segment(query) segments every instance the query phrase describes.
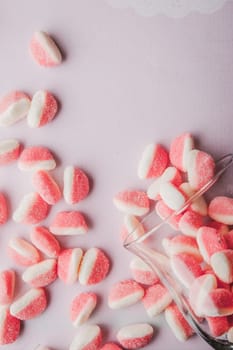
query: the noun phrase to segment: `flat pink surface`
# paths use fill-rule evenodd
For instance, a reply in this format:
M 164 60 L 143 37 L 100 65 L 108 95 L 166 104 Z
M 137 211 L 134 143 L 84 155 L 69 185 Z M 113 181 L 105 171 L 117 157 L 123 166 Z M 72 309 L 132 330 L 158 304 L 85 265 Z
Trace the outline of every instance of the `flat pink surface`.
M 90 287 L 82 287 L 78 283 L 70 287 L 57 280 L 48 288 L 49 298 L 49 307 L 43 315 L 25 323 L 20 337 L 16 343 L 4 347 L 10 350 L 33 350 L 39 344 L 50 346 L 54 350 L 66 350 L 76 332 L 69 319 L 69 308 L 72 298 L 81 291 L 93 291 L 99 295 L 99 304 L 89 323 L 96 323 L 104 328 L 104 341 L 116 341 L 116 331 L 122 326 L 134 322 L 149 322 L 157 328 L 154 340 L 147 349 L 208 350 L 209 346 L 195 336 L 186 343 L 179 343 L 166 325 L 163 316 L 153 319 L 148 318 L 141 304 L 124 310 L 112 311 L 107 307 L 107 296 L 110 286 L 118 280 L 131 277 L 128 266 L 131 256 L 121 245 L 118 234 L 122 224 L 122 215 L 113 207 L 112 198 L 115 193 L 126 188 L 146 189 L 148 182 L 139 181 L 136 173 L 138 161 L 144 146 L 151 142 L 161 142 L 168 146 L 174 136 L 185 131 L 191 131 L 195 136 L 201 149 L 209 151 L 216 157 L 233 150 L 232 135 L 233 123 L 232 119 L 233 107 L 233 3 L 229 2 L 220 10 L 210 15 L 193 14 L 181 19 L 174 19 L 163 16 L 149 17 L 140 17 L 131 10 L 112 9 L 104 0 L 66 1 L 47 0 L 35 1 L 23 0 L 19 1 L 9 0 L 0 3 L 1 80 L 0 89 L 1 95 L 13 89 L 20 89 L 31 95 L 39 89 L 47 89 L 55 94 L 60 102 L 60 112 L 51 124 L 39 129 L 29 129 L 25 120 L 1 132 L 1 138 L 13 137 L 19 139 L 25 146 L 38 145 L 48 146 L 55 154 L 58 161 L 58 167 L 54 173 L 61 183 L 64 166 L 74 164 L 86 170 L 92 180 L 92 190 L 87 199 L 72 207 L 62 201 L 53 208 L 45 224 L 49 224 L 57 211 L 75 208 L 87 215 L 90 226 L 87 236 L 60 239 L 65 247 L 79 246 L 84 249 L 94 246 L 102 248 L 110 255 L 112 263 L 111 272 L 103 283 Z M 65 59 L 60 67 L 48 69 L 37 66 L 28 54 L 28 42 L 36 29 L 47 31 L 53 35 L 62 49 Z M 13 164 L 2 168 L 0 189 L 9 195 L 12 213 L 23 194 L 33 191 L 30 173 L 22 173 Z M 11 219 L 1 230 L 1 250 L 0 261 L 2 269 L 10 267 L 22 273 L 7 256 L 5 248 L 10 237 L 16 236 L 27 237 L 31 229 L 25 225 L 15 224 Z M 18 277 L 17 295 L 24 290 Z M 228 190 L 233 193 L 233 183 L 228 185 Z

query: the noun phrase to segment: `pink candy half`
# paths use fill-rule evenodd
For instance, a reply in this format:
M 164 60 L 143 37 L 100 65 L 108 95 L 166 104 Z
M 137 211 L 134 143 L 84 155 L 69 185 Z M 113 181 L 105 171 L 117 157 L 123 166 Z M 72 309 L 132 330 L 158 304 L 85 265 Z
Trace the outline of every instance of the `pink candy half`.
M 231 198 L 223 196 L 220 196 L 216 197 L 210 202 L 208 210 L 208 214 L 210 217 L 218 222 L 229 225 L 233 225 L 233 198 Z
M 79 202 L 84 199 L 88 195 L 89 191 L 89 180 L 87 176 L 84 171 L 76 167 L 72 166 L 69 166 L 65 168 L 64 173 L 64 185 L 63 192 L 65 201 L 69 204 L 74 204 Z
M 55 66 L 60 64 L 62 60 L 62 57 L 60 51 L 58 47 L 55 43 L 54 41 L 48 33 L 41 31 L 36 31 L 33 35 L 29 46 L 30 52 L 34 60 L 40 65 L 46 67 L 50 67 Z
M 43 288 L 33 288 L 35 289 L 31 289 L 22 296 L 12 303 L 10 307 L 10 314 L 21 320 L 28 320 L 38 316 L 46 309 L 47 305 L 47 298 L 45 292 Z
M 64 283 L 68 284 L 72 284 L 76 282 L 78 278 L 78 275 L 80 266 L 83 256 L 83 252 L 81 248 L 67 248 L 69 249 L 65 249 L 59 254 L 58 259 L 58 276 Z
M 108 304 L 111 309 L 118 309 L 127 307 L 134 304 L 140 300 L 141 300 L 144 295 L 144 290 L 136 281 L 129 279 L 128 280 L 124 280 L 114 284 L 111 288 L 108 297 Z
M 179 310 L 177 306 L 173 303 L 166 308 L 165 313 L 165 318 L 170 328 L 177 339 L 182 342 L 186 341 L 193 333 L 192 329 Z
M 8 206 L 6 198 L 4 194 L 2 193 L 0 193 L 0 225 L 5 224 L 8 219 Z
M 44 287 L 50 284 L 56 280 L 57 276 L 57 263 L 56 259 L 47 259 L 35 264 L 30 266 L 23 272 L 22 277 L 23 281 L 27 283 L 32 287 L 36 288 L 40 287 Z
M 130 215 L 141 216 L 145 214 L 149 211 L 150 203 L 146 193 L 145 193 L 141 191 L 124 191 L 119 193 L 114 197 L 113 201 L 117 209 L 125 213 Z
M 146 323 L 139 323 L 135 324 L 132 324 L 121 328 L 118 332 L 116 336 L 118 341 L 123 348 L 128 349 L 136 349 L 141 348 L 149 344 L 152 339 L 154 331 L 151 325 L 150 325 Z
M 3 96 L 0 100 L 0 126 L 2 127 L 6 127 L 10 126 L 14 124 L 25 117 L 27 114 L 29 110 L 30 106 L 30 100 L 29 96 L 24 93 L 20 91 L 13 91 Z
M 17 160 L 20 154 L 21 146 L 18 140 L 14 139 L 8 139 L 0 141 L 0 165 L 5 165 Z
M 158 283 L 148 288 L 147 289 L 143 298 L 142 301 L 143 304 L 149 317 L 153 317 L 163 312 L 172 301 L 172 297 L 168 291 L 161 283 Z
M 131 215 L 125 215 L 124 218 L 124 224 L 121 230 L 120 235 L 121 240 L 123 243 L 126 239 L 133 240 L 131 241 L 135 240 L 140 237 L 145 233 L 145 231 L 142 224 L 140 222 L 135 216 Z
M 36 92 L 33 96 L 31 103 L 30 108 L 28 112 L 27 119 L 28 125 L 33 128 L 36 128 L 41 127 L 45 125 L 53 120 L 57 112 L 58 107 L 57 102 L 55 98 L 50 92 L 42 90 Z
M 50 173 L 44 170 L 40 170 L 36 172 L 35 172 L 32 179 L 33 184 L 36 191 L 43 199 L 44 201 L 50 205 L 53 205 L 57 203 L 61 198 L 61 191 L 58 185 Z
M 34 171 L 43 169 L 46 170 L 51 170 L 55 168 L 56 167 L 56 163 L 54 158 L 52 154 L 48 148 L 40 146 L 33 146 L 31 147 L 25 148 L 20 155 L 19 159 L 18 160 L 18 166 L 20 170 L 25 171 Z
M 182 216 L 180 220 L 179 221 L 179 228 L 181 232 L 185 235 L 193 237 L 196 237 L 198 229 L 204 224 L 203 216 L 191 210 L 187 210 Z
M 133 277 L 136 282 L 147 285 L 151 285 L 157 282 L 158 282 L 159 278 L 158 277 L 155 273 L 144 261 L 137 257 L 130 261 L 130 269 Z
M 197 243 L 195 238 L 183 235 L 176 235 L 176 236 L 169 238 L 165 238 L 162 240 L 162 244 L 164 248 L 167 255 L 170 256 L 176 255 L 181 253 L 185 253 L 194 256 L 197 261 L 201 262 L 204 260 L 203 259 L 199 251 Z
M 88 228 L 86 221 L 84 217 L 80 212 L 76 211 L 60 211 L 62 212 L 58 212 L 52 221 L 50 225 L 50 230 L 53 234 L 58 235 L 79 235 L 84 234 L 87 232 Z
M 24 196 L 20 202 L 18 208 L 14 211 L 13 216 L 13 220 L 18 223 L 31 224 L 37 224 L 44 220 L 47 216 L 48 214 L 49 206 L 39 194 L 35 192 L 31 192 Z
M 98 283 L 102 281 L 107 275 L 109 271 L 110 266 L 110 262 L 108 257 L 107 256 L 101 249 L 93 247 L 93 248 L 88 249 L 84 255 L 81 264 L 79 272 L 79 280 L 80 284 L 85 285 L 97 284 Z
M 97 302 L 97 297 L 95 293 L 91 292 L 85 292 L 78 294 L 72 301 L 70 309 L 70 318 L 74 326 L 77 327 L 86 322 L 94 310 L 96 306 Z
M 187 163 L 189 152 L 193 149 L 194 145 L 194 142 L 191 134 L 189 133 L 185 133 L 177 137 L 172 141 L 169 154 L 170 160 L 173 166 L 184 172 L 187 171 Z
M 102 342 L 102 332 L 101 328 L 97 325 L 84 325 L 78 332 L 75 336 L 69 348 L 69 350 L 97 350 L 100 346 Z
M 30 238 L 32 242 L 40 251 L 46 255 L 51 258 L 55 258 L 59 255 L 61 248 L 59 243 L 52 233 L 45 227 L 41 226 L 36 226 L 38 227 L 33 227 L 31 232 L 30 234 Z
M 13 301 L 15 289 L 15 271 L 13 270 L 5 270 L 0 272 L 0 305 L 7 305 L 11 303 Z
M 168 154 L 166 150 L 161 145 L 157 144 L 149 144 L 145 149 L 143 153 L 140 161 L 138 167 L 138 175 L 140 179 L 157 177 L 161 175 L 167 166 L 168 162 Z
M 38 251 L 32 244 L 25 240 L 21 238 L 11 238 L 8 244 L 8 255 L 14 260 L 17 265 L 25 266 L 29 266 L 34 264 L 40 261 L 41 259 L 40 255 Z
M 19 336 L 20 332 L 20 320 L 12 315 L 10 314 L 9 307 L 7 306 L 0 306 L 0 345 L 3 345 L 10 344 L 16 341 Z

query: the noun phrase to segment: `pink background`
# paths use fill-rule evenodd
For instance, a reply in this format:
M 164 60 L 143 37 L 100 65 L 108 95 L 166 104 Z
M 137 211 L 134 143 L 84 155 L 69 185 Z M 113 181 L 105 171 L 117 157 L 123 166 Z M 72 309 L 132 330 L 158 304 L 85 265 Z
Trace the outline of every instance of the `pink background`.
M 91 227 L 87 235 L 82 237 L 65 238 L 61 240 L 66 247 L 79 246 L 85 249 L 92 246 L 99 246 L 108 252 L 112 262 L 111 272 L 104 282 L 96 286 L 83 288 L 78 283 L 71 287 L 57 281 L 49 287 L 49 307 L 43 315 L 25 323 L 20 337 L 16 343 L 5 347 L 10 350 L 33 350 L 39 343 L 50 346 L 54 350 L 66 350 L 76 331 L 70 324 L 68 312 L 71 299 L 82 290 L 95 290 L 100 297 L 100 303 L 89 323 L 97 323 L 103 327 L 105 341 L 115 340 L 116 331 L 123 325 L 133 322 L 149 322 L 158 328 L 153 343 L 147 348 L 160 350 L 173 348 L 206 350 L 210 348 L 196 337 L 183 344 L 178 342 L 168 328 L 162 316 L 152 320 L 148 318 L 141 304 L 119 311 L 111 311 L 107 306 L 107 293 L 112 283 L 131 276 L 128 266 L 131 257 L 121 246 L 118 236 L 123 216 L 112 206 L 112 197 L 116 192 L 128 187 L 146 189 L 147 183 L 138 180 L 136 172 L 138 161 L 145 145 L 151 142 L 161 142 L 168 146 L 174 136 L 187 130 L 195 135 L 199 147 L 209 151 L 216 157 L 232 150 L 233 72 L 233 2 L 228 3 L 219 11 L 211 15 L 192 14 L 182 19 L 173 19 L 163 16 L 146 18 L 138 16 L 131 10 L 119 10 L 109 7 L 103 0 L 67 1 L 46 0 L 36 1 L 23 0 L 19 1 L 8 0 L 0 3 L 1 80 L 0 95 L 12 89 L 20 89 L 30 94 L 39 89 L 50 89 L 59 99 L 61 106 L 59 114 L 54 122 L 40 129 L 30 130 L 24 120 L 9 129 L 1 129 L 1 138 L 12 137 L 18 138 L 25 146 L 41 144 L 49 147 L 56 155 L 59 165 L 54 173 L 61 184 L 63 167 L 72 163 L 85 169 L 93 180 L 92 192 L 88 198 L 74 207 L 87 215 Z M 38 29 L 45 30 L 52 34 L 64 52 L 65 59 L 62 65 L 53 69 L 37 67 L 28 54 L 28 44 L 33 32 Z M 1 169 L 0 189 L 8 194 L 13 211 L 22 195 L 33 190 L 30 180 L 31 175 L 18 172 L 16 163 Z M 16 224 L 11 221 L 1 229 L 1 268 L 16 267 L 7 257 L 5 248 L 10 237 L 17 236 L 27 237 L 30 230 L 28 226 Z M 62 201 L 51 210 L 45 224 L 49 224 L 50 220 L 58 210 L 72 209 Z M 18 278 L 17 296 L 24 290 Z

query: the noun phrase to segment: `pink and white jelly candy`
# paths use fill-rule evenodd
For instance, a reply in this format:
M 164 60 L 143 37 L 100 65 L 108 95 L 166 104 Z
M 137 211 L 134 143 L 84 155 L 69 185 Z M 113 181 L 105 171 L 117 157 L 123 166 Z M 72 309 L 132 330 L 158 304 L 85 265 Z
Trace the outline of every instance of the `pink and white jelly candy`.
M 233 293 L 227 289 L 223 288 L 217 288 L 212 290 L 208 293 L 203 301 L 200 309 L 202 314 L 205 316 L 215 317 L 216 316 L 227 316 L 233 314 Z
M 171 183 L 167 182 L 162 184 L 161 184 L 159 193 L 162 199 L 167 206 L 171 209 L 176 211 L 180 209 L 184 206 L 186 199 L 186 197 L 182 191 L 178 190 L 180 189 Z
M 211 222 L 208 222 L 207 226 L 211 227 L 216 229 L 218 233 L 224 235 L 224 237 L 226 237 L 225 234 L 229 232 L 230 230 L 229 231 L 229 226 L 225 224 L 214 221 L 209 221 Z
M 192 284 L 189 290 L 189 302 L 192 308 L 196 315 L 201 317 L 205 315 L 203 313 L 205 301 L 210 291 L 211 291 L 217 288 L 217 280 L 214 274 L 210 273 L 208 275 L 208 273 L 196 278 Z
M 21 320 L 28 320 L 38 316 L 42 313 L 43 313 L 47 306 L 47 299 L 44 288 L 33 288 L 29 290 L 10 305 L 10 314 Z
M 6 139 L 0 141 L 0 165 L 4 165 L 12 162 L 18 159 L 18 158 L 20 154 L 21 146 L 18 140 L 14 139 Z
M 130 269 L 134 280 L 139 283 L 147 285 L 151 285 L 157 282 L 158 282 L 159 278 L 158 277 L 152 269 L 141 259 L 136 257 L 137 258 L 132 259 L 130 263 Z
M 124 280 L 116 283 L 112 286 L 109 292 L 108 299 L 108 306 L 112 309 L 118 309 L 127 307 L 136 303 L 143 298 L 144 294 L 144 290 L 136 281 L 129 279 L 128 280 Z
M 0 345 L 4 345 L 12 343 L 16 341 L 19 336 L 20 332 L 20 320 L 10 314 L 9 307 L 7 306 L 0 306 Z
M 163 173 L 167 166 L 168 162 L 168 154 L 164 147 L 158 144 L 150 144 L 146 146 L 146 147 L 139 162 L 138 169 L 138 174 L 139 178 L 143 179 L 146 178 L 151 178 L 160 176 Z
M 70 310 L 70 318 L 74 326 L 77 327 L 84 323 L 88 320 L 95 308 L 97 304 L 97 297 L 95 293 L 91 292 L 84 292 L 79 294 L 72 300 Z
M 53 234 L 58 235 L 79 235 L 84 234 L 87 232 L 88 228 L 86 221 L 84 217 L 80 212 L 76 211 L 61 211 L 56 214 L 50 225 L 50 230 Z
M 37 249 L 30 243 L 24 239 L 17 237 L 13 238 L 11 238 L 8 244 L 8 254 L 17 265 L 25 266 L 29 266 L 34 264 L 40 261 L 41 257 Z
M 173 166 L 184 172 L 187 171 L 187 161 L 189 152 L 193 149 L 194 145 L 194 143 L 193 138 L 191 134 L 187 132 L 177 137 L 172 141 L 169 154 L 170 160 Z
M 118 341 L 123 348 L 128 349 L 136 349 L 141 348 L 149 344 L 152 339 L 154 332 L 153 328 L 150 324 L 146 323 L 139 323 L 135 324 L 132 324 L 122 327 L 118 332 L 116 336 Z
M 30 42 L 29 49 L 32 56 L 35 61 L 40 65 L 46 67 L 50 67 L 58 65 L 61 63 L 62 59 L 61 53 L 58 47 L 55 43 L 54 41 L 49 34 L 43 31 L 36 31 L 33 35 L 33 36 Z
M 37 227 L 33 227 L 30 234 L 30 238 L 32 242 L 35 246 L 37 248 L 43 253 L 49 257 L 51 258 L 55 258 L 59 255 L 61 248 L 59 243 L 52 233 L 45 227 L 41 226 L 35 226 Z
M 15 289 L 15 272 L 16 271 L 8 269 L 10 270 L 4 270 L 0 272 L 0 305 L 7 305 L 11 303 L 13 301 Z
M 211 200 L 211 201 L 208 208 L 208 215 L 213 219 L 218 222 L 229 225 L 233 225 L 233 198 L 231 198 L 223 196 L 218 196 Z
M 32 192 L 25 195 L 24 196 L 21 200 L 16 210 L 14 211 L 13 216 L 13 220 L 18 223 L 31 224 L 37 224 L 44 220 L 47 217 L 49 208 L 48 204 L 45 202 L 39 194 L 35 192 Z
M 214 337 L 218 337 L 224 334 L 228 331 L 229 327 L 229 325 L 228 318 L 225 316 L 222 316 L 218 317 L 206 317 L 206 318 L 210 332 Z
M 150 205 L 149 199 L 148 198 L 145 192 L 141 191 L 126 191 L 128 190 L 121 192 L 114 196 L 113 201 L 117 209 L 125 213 L 130 215 L 141 216 L 145 214 L 149 211 Z
M 72 284 L 76 282 L 78 278 L 78 274 L 80 266 L 83 256 L 83 252 L 81 248 L 67 248 L 69 249 L 65 249 L 59 254 L 58 259 L 58 276 L 64 283 L 68 284 Z
M 57 183 L 49 172 L 44 170 L 39 170 L 33 174 L 32 182 L 34 187 L 36 191 L 43 199 L 45 201 L 50 205 L 53 205 L 57 203 L 61 198 L 61 191 Z
M 162 183 L 169 182 L 173 184 L 178 187 L 179 186 L 181 185 L 182 181 L 182 177 L 180 172 L 177 168 L 173 167 L 170 167 L 166 168 L 162 175 L 154 180 L 154 182 L 148 187 L 147 194 L 150 199 L 157 200 L 159 196 L 160 186 Z
M 206 216 L 208 212 L 208 207 L 205 199 L 203 196 L 199 196 L 198 198 L 193 201 L 192 202 L 189 207 L 192 211 L 197 213 L 203 216 Z M 194 195 L 196 191 L 192 188 L 188 182 L 183 182 L 179 187 L 180 190 L 185 194 L 187 198 L 189 198 Z
M 204 152 L 195 149 L 191 151 L 190 151 L 188 155 L 187 170 L 188 177 L 188 181 L 190 185 L 193 189 L 198 190 L 208 183 L 213 177 L 214 175 L 215 163 L 212 157 L 208 154 Z
M 191 210 L 187 210 L 182 216 L 180 220 L 179 221 L 179 228 L 181 232 L 185 235 L 193 237 L 196 237 L 198 229 L 204 224 L 203 216 Z
M 82 200 L 88 195 L 89 191 L 89 180 L 85 172 L 77 167 L 71 166 L 67 166 L 64 171 L 64 182 L 63 193 L 65 201 L 69 204 L 73 204 L 77 203 Z
M 159 200 L 156 204 L 155 209 L 156 212 L 159 217 L 164 220 L 165 219 L 166 219 L 174 213 L 174 210 L 170 209 L 164 202 L 163 200 Z M 168 224 L 175 230 L 178 230 L 179 228 L 179 222 L 183 214 L 177 214 L 179 215 L 174 215 L 168 220 Z
M 231 249 L 227 249 L 225 250 L 219 251 L 213 254 L 210 259 L 210 264 L 216 275 L 220 280 L 224 282 L 229 284 L 233 282 L 233 250 Z
M 161 283 L 158 283 L 149 287 L 148 287 L 142 300 L 142 302 L 149 317 L 153 317 L 163 312 L 172 301 L 172 297 L 168 291 Z
M 52 121 L 55 116 L 57 112 L 58 107 L 57 102 L 55 98 L 50 92 L 43 90 L 39 90 L 34 94 L 32 99 L 31 102 L 30 108 L 28 112 L 27 119 L 28 125 L 33 128 L 36 128 L 41 127 Z
M 8 219 L 8 206 L 6 198 L 4 194 L 2 193 L 0 193 L 0 225 L 5 224 Z
M 30 266 L 23 272 L 22 276 L 22 280 L 28 284 L 32 287 L 36 288 L 40 287 L 44 287 L 50 284 L 56 280 L 57 276 L 57 263 L 56 259 L 46 259 L 42 261 Z
M 193 237 L 182 235 L 177 235 L 173 237 L 166 237 L 162 239 L 162 244 L 164 248 L 167 255 L 170 256 L 176 255 L 181 253 L 185 253 L 194 256 L 196 260 L 200 262 L 204 260 L 203 259 L 199 251 L 199 249 L 195 238 Z
M 101 328 L 97 325 L 84 325 L 78 332 L 73 339 L 70 345 L 69 350 L 97 350 L 100 346 L 102 342 L 102 332 Z
M 0 100 L 0 126 L 2 127 L 6 127 L 10 126 L 14 124 L 26 116 L 30 107 L 30 100 L 29 96 L 22 92 L 18 91 L 13 91 L 3 96 Z
M 191 285 L 197 277 L 201 276 L 203 273 L 201 266 L 198 260 L 192 255 L 191 255 L 184 253 L 178 253 L 180 254 L 172 255 L 170 260 L 172 269 L 175 275 L 178 279 L 186 288 L 190 288 Z
M 124 218 L 124 224 L 120 233 L 120 237 L 122 242 L 123 242 L 126 240 L 133 241 L 142 236 L 145 232 L 143 225 L 140 222 L 134 215 L 125 215 Z
M 182 342 L 186 341 L 193 333 L 193 331 L 191 327 L 185 319 L 184 317 L 176 305 L 173 303 L 166 308 L 165 313 L 165 319 L 170 328 L 177 339 Z
M 34 171 L 43 169 L 46 170 L 51 170 L 55 168 L 56 166 L 56 162 L 53 155 L 52 154 L 48 148 L 41 146 L 31 146 L 33 147 L 28 147 L 26 148 L 22 151 L 18 160 L 18 166 L 20 170 L 25 171 Z
M 102 281 L 107 275 L 109 271 L 110 266 L 110 262 L 108 257 L 107 256 L 101 249 L 94 247 L 93 248 L 89 248 L 84 255 L 81 264 L 79 272 L 79 280 L 80 284 L 85 285 L 97 284 L 98 283 Z
M 210 258 L 214 253 L 222 250 L 227 249 L 227 245 L 223 235 L 219 234 L 216 229 L 210 227 L 204 226 L 198 230 L 197 235 L 197 241 L 200 252 L 203 257 L 203 258 L 209 265 L 210 261 Z

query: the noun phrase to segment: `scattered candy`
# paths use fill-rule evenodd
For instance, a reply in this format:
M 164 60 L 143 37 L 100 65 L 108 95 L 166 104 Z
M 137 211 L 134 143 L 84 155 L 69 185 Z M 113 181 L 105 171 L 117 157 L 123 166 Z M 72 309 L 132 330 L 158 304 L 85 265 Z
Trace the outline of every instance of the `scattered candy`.
M 137 349 L 145 346 L 150 343 L 151 340 L 153 336 L 154 331 L 151 325 L 150 325 L 146 323 L 139 323 L 135 324 L 132 324 L 124 327 L 119 330 L 116 336 L 121 346 L 126 349 Z
M 0 193 L 0 225 L 1 225 L 5 224 L 8 218 L 8 207 L 6 198 L 4 194 L 2 193 Z
M 59 254 L 58 259 L 58 276 L 64 283 L 68 284 L 72 284 L 76 282 L 78 278 L 78 274 L 81 262 L 83 256 L 83 252 L 81 248 L 68 248 L 70 249 L 65 249 Z
M 186 200 L 186 196 L 174 185 L 171 183 L 167 182 L 162 184 L 161 184 L 159 193 L 162 199 L 167 206 L 171 209 L 176 211 L 180 209 L 184 206 Z
M 61 248 L 59 243 L 52 233 L 45 227 L 41 226 L 36 226 L 38 227 L 33 227 L 31 232 L 30 234 L 30 238 L 32 242 L 40 251 L 46 255 L 51 258 L 55 258 L 59 255 Z
M 180 171 L 174 167 L 168 167 L 163 173 L 160 177 L 156 178 L 152 184 L 148 187 L 147 194 L 150 199 L 157 200 L 159 196 L 160 189 L 160 185 L 163 183 L 169 182 L 173 184 L 178 187 L 179 186 L 181 185 L 182 181 L 182 177 Z
M 36 128 L 41 127 L 52 121 L 56 114 L 58 109 L 57 102 L 53 95 L 50 92 L 42 90 L 39 90 L 34 94 L 32 99 L 31 102 L 30 108 L 28 112 L 27 119 L 28 125 L 33 128 Z
M 29 46 L 30 52 L 34 60 L 40 65 L 46 67 L 50 67 L 58 65 L 61 63 L 62 59 L 61 53 L 54 41 L 48 33 L 41 31 L 36 31 L 33 35 Z
M 49 208 L 48 204 L 45 202 L 39 194 L 35 192 L 31 192 L 24 196 L 21 200 L 19 204 L 17 209 L 14 211 L 13 216 L 13 220 L 18 223 L 31 224 L 37 224 L 44 220 L 47 217 Z
M 149 317 L 153 317 L 163 312 L 172 301 L 172 297 L 168 291 L 161 283 L 158 283 L 149 287 L 148 287 L 142 300 L 142 302 L 144 306 Z
M 157 282 L 158 282 L 159 278 L 158 277 L 148 265 L 141 259 L 137 257 L 130 261 L 130 268 L 133 277 L 136 282 L 147 285 L 152 285 Z
M 12 162 L 18 159 L 20 152 L 21 146 L 18 140 L 14 139 L 8 139 L 0 141 L 0 165 L 4 165 Z
M 167 237 L 162 239 L 162 244 L 164 248 L 167 255 L 169 256 L 176 255 L 181 253 L 185 253 L 191 255 L 193 255 L 198 262 L 202 262 L 203 259 L 199 251 L 197 243 L 195 238 L 183 235 L 180 234 L 170 238 Z
M 89 292 L 84 292 L 79 294 L 72 300 L 72 301 L 70 309 L 70 317 L 73 325 L 76 327 L 80 326 L 82 324 L 87 321 L 95 308 L 97 303 L 97 297 L 95 293 Z
M 193 333 L 192 329 L 182 314 L 179 310 L 177 306 L 173 303 L 166 308 L 165 313 L 165 318 L 170 328 L 177 339 L 182 342 L 186 341 Z
M 156 213 L 160 218 L 164 220 L 171 216 L 174 212 L 174 211 L 167 206 L 164 202 L 163 200 L 159 200 L 156 204 L 155 209 Z M 175 230 L 178 230 L 179 228 L 179 222 L 182 216 L 182 214 L 177 214 L 179 215 L 173 215 L 168 221 L 169 225 Z
M 56 167 L 56 163 L 54 158 L 52 154 L 47 148 L 40 146 L 33 146 L 31 147 L 25 148 L 21 153 L 19 158 L 18 161 L 18 166 L 20 170 L 25 171 L 34 171 L 43 169 L 46 170 L 51 170 L 55 168 Z
M 76 211 L 62 211 L 57 213 L 52 222 L 50 225 L 50 230 L 53 234 L 58 235 L 78 235 L 87 233 L 88 227 L 84 217 L 80 212 Z
M 124 218 L 124 225 L 121 231 L 120 236 L 122 242 L 128 240 L 132 241 L 135 240 L 141 236 L 145 233 L 145 231 L 142 224 L 140 222 L 135 216 L 131 215 L 125 215 Z
M 29 96 L 22 92 L 18 91 L 12 91 L 1 98 L 0 103 L 0 126 L 2 127 L 6 127 L 10 126 L 14 124 L 25 117 L 27 114 L 30 107 L 30 100 Z
M 109 259 L 101 249 L 93 247 L 95 248 L 92 248 L 88 249 L 84 255 L 80 268 L 79 273 L 79 282 L 83 285 L 87 285 L 96 284 L 103 280 L 105 278 L 109 271 L 110 265 Z
M 189 152 L 193 149 L 194 145 L 193 136 L 189 133 L 185 133 L 177 137 L 172 141 L 169 154 L 170 160 L 173 166 L 184 172 L 188 171 L 187 170 L 187 163 Z
M 197 150 L 193 150 L 189 152 L 188 157 L 188 166 L 187 164 L 188 180 L 190 184 L 190 185 L 193 189 L 198 190 L 208 183 L 213 177 L 214 175 L 215 163 L 212 157 L 208 154 L 204 152 Z
M 192 201 L 192 202 L 189 207 L 192 211 L 199 214 L 203 216 L 206 216 L 208 212 L 208 207 L 205 199 L 203 196 L 199 196 L 196 200 Z M 179 187 L 180 190 L 185 194 L 187 198 L 189 198 L 195 194 L 195 190 L 193 189 L 192 188 L 188 182 L 183 182 Z
M 102 342 L 102 332 L 99 326 L 97 325 L 84 325 L 75 336 L 69 348 L 69 350 L 97 350 L 100 346 Z
M 15 271 L 13 270 L 5 270 L 0 272 L 0 305 L 7 305 L 11 303 L 13 301 L 15 288 Z
M 223 196 L 220 196 L 216 197 L 210 202 L 208 210 L 208 214 L 210 217 L 218 222 L 229 225 L 233 225 L 233 198 L 231 198 Z
M 10 314 L 8 306 L 0 306 L 0 345 L 3 345 L 12 343 L 16 341 L 19 336 L 20 330 L 20 320 Z
M 124 191 L 119 193 L 114 197 L 113 201 L 117 209 L 125 213 L 130 215 L 141 216 L 147 213 L 149 210 L 150 205 L 149 200 L 145 192 L 139 191 Z
M 28 291 L 14 302 L 12 303 L 10 307 L 10 314 L 21 320 L 28 320 L 33 318 L 39 315 L 46 309 L 47 305 L 47 298 L 45 292 L 43 288 L 33 288 Z
M 229 324 L 228 319 L 226 316 L 223 316 L 219 317 L 206 317 L 210 331 L 210 332 L 214 337 L 218 337 L 224 334 L 228 331 L 229 327 Z
M 114 284 L 111 288 L 108 297 L 108 306 L 112 309 L 118 309 L 127 307 L 136 303 L 143 298 L 144 294 L 144 290 L 136 281 L 129 279 L 128 280 L 124 280 Z
M 79 202 L 85 198 L 88 195 L 89 191 L 89 180 L 86 174 L 80 169 L 76 167 L 72 166 L 67 166 L 64 171 L 64 185 L 63 192 L 65 201 L 69 204 L 74 204 Z
M 142 157 L 139 163 L 138 168 L 138 174 L 139 178 L 143 179 L 146 178 L 151 178 L 161 176 L 167 166 L 168 162 L 168 154 L 167 152 L 161 145 L 157 144 L 149 144 L 145 149 L 142 155 Z
M 206 296 L 202 303 L 202 305 L 199 305 L 200 310 L 203 315 L 206 316 L 212 317 L 219 316 L 224 316 L 231 315 L 233 312 L 233 293 L 227 289 L 223 288 L 215 288 L 217 289 L 212 289 Z
M 38 170 L 40 171 L 35 172 L 32 179 L 33 184 L 36 191 L 43 199 L 46 202 L 50 205 L 53 205 L 57 203 L 61 198 L 61 191 L 58 185 L 52 176 L 48 171 L 42 170 Z
M 25 266 L 29 266 L 34 264 L 40 261 L 41 259 L 40 255 L 38 251 L 32 244 L 22 238 L 16 237 L 11 239 L 10 240 L 8 244 L 8 254 L 14 261 L 17 265 Z
M 197 235 L 197 241 L 200 252 L 203 257 L 203 258 L 209 265 L 210 261 L 210 258 L 214 253 L 222 250 L 227 249 L 227 245 L 223 235 L 218 233 L 216 229 L 205 226 L 203 226 L 198 230 Z
M 193 255 L 191 255 L 184 253 L 180 253 L 176 255 L 172 255 L 170 260 L 172 269 L 175 275 L 178 279 L 186 288 L 190 288 L 191 285 L 197 277 L 201 276 L 203 273 L 202 269 L 199 262 L 198 261 Z
M 210 264 L 216 275 L 220 280 L 226 283 L 232 283 L 233 281 L 233 250 L 229 249 L 219 251 L 213 254 L 210 259 Z
M 22 279 L 32 287 L 36 288 L 40 287 L 44 287 L 52 283 L 57 277 L 57 263 L 56 259 L 47 259 L 35 264 L 30 266 L 24 271 L 22 275 Z
M 182 216 L 180 220 L 179 221 L 179 228 L 182 233 L 188 236 L 195 237 L 196 237 L 198 229 L 204 224 L 203 216 L 191 210 L 187 210 Z

